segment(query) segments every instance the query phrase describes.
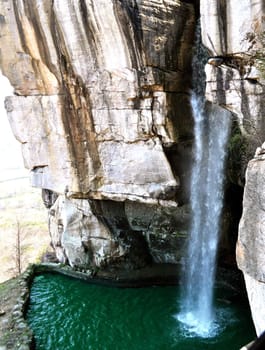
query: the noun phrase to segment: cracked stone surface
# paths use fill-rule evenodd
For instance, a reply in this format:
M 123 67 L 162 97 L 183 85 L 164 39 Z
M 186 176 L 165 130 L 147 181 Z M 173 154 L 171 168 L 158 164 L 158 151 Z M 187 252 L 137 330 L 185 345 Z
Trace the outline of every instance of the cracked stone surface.
M 25 165 L 29 170 L 32 185 L 43 189 L 44 202 L 49 209 L 49 225 L 52 243 L 60 261 L 79 267 L 94 265 L 119 264 L 132 268 L 144 266 L 151 261 L 179 263 L 181 251 L 174 247 L 181 247 L 188 225 L 188 176 L 193 134 L 189 97 L 191 84 L 191 63 L 195 24 L 195 9 L 193 3 L 168 0 L 163 1 L 149 0 L 138 1 L 94 0 L 86 1 L 54 0 L 29 2 L 21 0 L 11 1 L 0 2 L 1 23 L 1 45 L 0 65 L 3 73 L 11 82 L 15 94 L 6 98 L 6 107 L 14 135 L 21 143 Z
M 264 193 L 265 187 L 264 173 L 265 169 L 264 158 L 265 123 L 264 114 L 265 80 L 264 73 L 260 68 L 255 52 L 264 46 L 262 39 L 265 27 L 264 16 L 265 12 L 264 1 L 242 0 L 239 4 L 232 0 L 223 1 L 213 0 L 200 0 L 201 14 L 202 40 L 211 56 L 206 67 L 206 97 L 209 101 L 219 104 L 233 113 L 234 119 L 234 125 L 229 146 L 230 150 L 230 164 L 233 173 L 230 177 L 235 185 L 244 187 L 243 213 L 240 221 L 237 248 L 237 261 L 239 268 L 243 271 L 255 327 L 258 335 L 265 330 L 264 316 L 265 312 L 264 294 L 265 290 L 265 262 L 264 258 L 265 240 L 265 219 L 264 215 L 265 201 Z M 261 145 L 255 153 L 256 148 Z
M 189 187 L 193 125 L 190 103 L 192 49 L 196 20 L 196 8 L 192 1 L 166 0 L 91 0 L 77 1 L 63 0 L 45 1 L 7 0 L 0 2 L 0 68 L 14 88 L 14 95 L 6 98 L 6 107 L 14 134 L 21 143 L 25 165 L 30 171 L 32 185 L 43 189 L 44 202 L 49 210 L 49 225 L 52 242 L 59 260 L 84 269 L 89 266 L 118 265 L 131 269 L 146 266 L 152 261 L 164 263 L 180 263 L 189 221 Z M 262 1 L 243 0 L 239 3 L 234 1 L 200 0 L 202 40 L 211 58 L 206 66 L 206 99 L 231 111 L 235 117 L 235 126 L 231 139 L 243 141 L 243 148 L 238 148 L 238 143 L 230 145 L 240 157 L 233 161 L 238 163 L 238 171 L 231 181 L 237 186 L 243 186 L 245 169 L 256 148 L 264 142 L 264 78 L 257 68 L 253 53 L 260 43 L 251 39 L 250 32 L 261 33 L 264 29 L 264 5 Z M 252 258 L 248 261 L 239 260 L 240 267 L 255 280 L 261 272 L 260 265 L 253 269 Z M 250 250 L 256 248 L 247 239 L 249 229 L 243 217 L 240 232 L 240 242 L 248 242 Z M 244 203 L 244 217 L 252 217 L 253 206 Z M 263 223 L 251 227 L 254 237 L 259 237 Z M 254 192 L 261 193 L 263 184 L 258 181 Z M 254 250 L 246 256 L 253 257 Z

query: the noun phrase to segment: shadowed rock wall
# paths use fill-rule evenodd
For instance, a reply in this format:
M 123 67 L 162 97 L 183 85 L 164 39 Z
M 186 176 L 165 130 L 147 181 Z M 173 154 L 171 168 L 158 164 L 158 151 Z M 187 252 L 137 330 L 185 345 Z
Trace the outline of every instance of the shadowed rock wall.
M 265 88 L 264 71 L 261 71 L 257 52 L 264 49 L 265 11 L 264 1 L 243 0 L 239 2 L 231 0 L 201 0 L 202 39 L 208 50 L 211 57 L 206 66 L 206 99 L 218 104 L 231 111 L 234 116 L 234 123 L 228 151 L 228 177 L 230 181 L 230 195 L 226 196 L 232 201 L 236 199 L 233 195 L 240 192 L 236 188 L 245 186 L 244 193 L 243 212 L 239 228 L 239 234 L 237 246 L 237 261 L 244 274 L 254 322 L 258 334 L 265 330 L 265 279 L 264 268 L 265 234 L 264 207 L 265 203 L 264 192 L 265 188 L 264 175 L 264 145 L 256 151 L 255 158 L 248 162 L 255 155 L 255 149 L 265 141 L 265 119 L 264 114 Z M 247 167 L 246 181 L 244 175 Z M 235 233 L 237 236 L 237 226 L 235 226 Z M 242 205 L 238 202 L 237 208 Z

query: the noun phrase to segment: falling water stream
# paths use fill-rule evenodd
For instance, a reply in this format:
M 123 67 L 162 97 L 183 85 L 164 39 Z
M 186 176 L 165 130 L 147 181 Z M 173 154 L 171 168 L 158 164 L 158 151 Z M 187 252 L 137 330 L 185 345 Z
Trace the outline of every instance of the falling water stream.
M 177 318 L 184 323 L 190 331 L 204 337 L 214 336 L 217 329 L 213 307 L 213 291 L 215 276 L 216 254 L 218 242 L 220 217 L 223 203 L 224 164 L 226 152 L 226 146 L 230 128 L 230 122 L 229 113 L 217 106 L 205 103 L 204 96 L 204 88 L 205 78 L 202 70 L 204 66 L 203 53 L 199 46 L 193 62 L 194 72 L 194 88 L 191 101 L 193 113 L 195 142 L 194 151 L 194 162 L 191 181 L 191 198 L 192 220 L 184 274 L 185 276 L 182 311 Z

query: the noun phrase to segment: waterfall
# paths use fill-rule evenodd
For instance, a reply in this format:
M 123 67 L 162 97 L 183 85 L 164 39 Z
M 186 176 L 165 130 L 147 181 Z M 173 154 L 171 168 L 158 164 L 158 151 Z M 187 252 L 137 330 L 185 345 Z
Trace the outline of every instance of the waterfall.
M 225 150 L 230 128 L 230 119 L 226 111 L 215 105 L 206 104 L 204 98 L 204 61 L 201 56 L 201 50 L 202 46 L 199 41 L 198 49 L 193 62 L 194 72 L 193 79 L 196 86 L 193 90 L 191 100 L 194 122 L 194 162 L 192 173 L 190 194 L 191 198 L 192 220 L 189 235 L 189 240 L 185 265 L 183 294 L 181 312 L 178 318 L 186 327 L 189 331 L 203 337 L 211 336 L 212 331 L 215 326 L 213 306 L 213 291 L 215 276 L 216 254 L 218 242 L 220 217 L 222 212 L 224 172 Z

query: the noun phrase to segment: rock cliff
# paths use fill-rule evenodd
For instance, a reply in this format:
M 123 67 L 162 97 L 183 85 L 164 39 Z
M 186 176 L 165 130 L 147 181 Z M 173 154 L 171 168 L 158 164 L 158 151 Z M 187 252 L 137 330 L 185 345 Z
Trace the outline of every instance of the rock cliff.
M 265 249 L 265 165 L 265 143 L 262 147 L 258 148 L 254 159 L 249 162 L 246 175 L 246 184 L 244 193 L 243 212 L 239 227 L 239 237 L 237 247 L 237 259 L 239 268 L 243 270 L 246 284 L 254 322 L 256 327 L 257 334 L 261 334 L 265 329 L 265 257 L 264 253 Z
M 209 52 L 210 58 L 206 67 L 206 99 L 218 104 L 231 111 L 234 116 L 234 124 L 229 146 L 228 175 L 231 182 L 236 186 L 245 186 L 243 206 L 243 214 L 240 222 L 237 249 L 237 260 L 239 268 L 243 271 L 245 279 L 255 326 L 258 335 L 265 330 L 265 278 L 264 261 L 265 242 L 264 235 L 265 231 L 264 210 L 265 201 L 264 194 L 265 185 L 264 178 L 264 145 L 257 150 L 255 158 L 248 163 L 254 155 L 256 147 L 262 144 L 265 140 L 264 115 L 265 86 L 264 79 L 264 72 L 262 72 L 259 52 L 263 50 L 264 55 L 265 6 L 263 1 L 257 1 L 245 0 L 238 2 L 231 0 L 224 1 L 212 0 L 201 0 L 202 39 Z M 245 171 L 247 167 L 247 175 L 245 184 Z
M 52 242 L 59 260 L 84 270 L 87 266 L 122 265 L 131 268 L 143 266 L 152 261 L 163 262 L 178 262 L 181 258 L 181 246 L 186 232 L 188 220 L 187 200 L 189 163 L 192 138 L 192 120 L 189 101 L 192 50 L 195 25 L 195 11 L 193 3 L 181 1 L 133 0 L 35 1 L 18 0 L 0 2 L 1 48 L 0 62 L 3 73 L 8 77 L 16 94 L 6 99 L 6 107 L 14 134 L 21 143 L 25 166 L 30 169 L 32 185 L 43 189 L 44 202 L 49 209 L 49 224 Z
M 180 262 L 189 220 L 189 188 L 191 153 L 193 138 L 193 122 L 190 108 L 191 64 L 198 1 L 162 0 L 85 0 L 81 1 L 61 0 L 38 0 L 31 2 L 24 0 L 0 1 L 0 68 L 13 85 L 15 95 L 6 98 L 6 107 L 14 134 L 21 143 L 25 165 L 30 171 L 32 185 L 43 189 L 43 200 L 49 211 L 49 228 L 52 242 L 59 260 L 84 270 L 92 266 L 122 266 L 128 268 L 142 267 L 153 261 L 175 263 Z M 236 217 L 230 229 L 236 238 L 242 188 L 245 183 L 245 172 L 249 159 L 253 157 L 254 151 L 265 140 L 264 115 L 264 78 L 261 72 L 257 53 L 262 47 L 261 35 L 264 31 L 265 8 L 263 1 L 200 0 L 202 36 L 203 42 L 208 51 L 209 59 L 206 68 L 206 98 L 210 103 L 217 104 L 231 112 L 234 117 L 228 152 L 228 173 L 227 207 L 231 206 L 229 215 Z M 264 251 L 263 222 L 263 155 L 258 155 L 249 165 L 238 245 L 238 265 L 244 272 L 258 334 L 265 327 L 255 310 L 265 307 L 260 295 L 264 294 L 264 271 L 262 251 Z

